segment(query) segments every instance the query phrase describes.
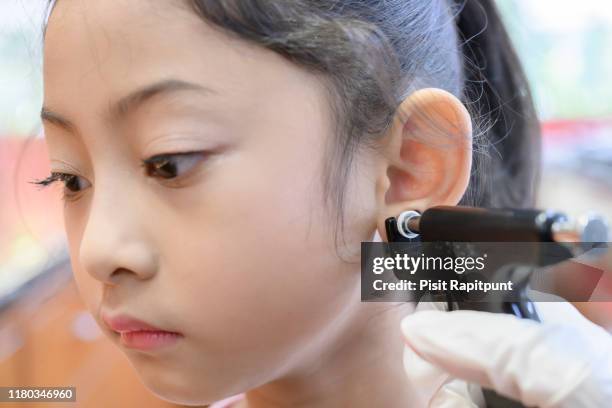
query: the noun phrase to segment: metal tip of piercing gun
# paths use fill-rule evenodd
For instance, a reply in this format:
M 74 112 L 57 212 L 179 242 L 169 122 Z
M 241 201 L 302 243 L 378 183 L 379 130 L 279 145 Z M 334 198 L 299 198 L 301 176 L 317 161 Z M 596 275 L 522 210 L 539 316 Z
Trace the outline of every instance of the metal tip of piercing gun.
M 609 242 L 609 225 L 603 217 L 593 213 L 586 214 L 576 218 L 572 218 L 561 212 L 533 209 L 492 209 L 458 206 L 438 206 L 426 210 L 422 214 L 416 211 L 404 211 L 397 217 L 386 218 L 385 226 L 389 242 L 442 242 L 446 243 L 493 242 L 549 242 L 563 250 L 565 255 L 556 258 L 557 262 L 571 258 L 589 249 L 590 244 L 605 243 Z M 451 293 L 446 293 L 449 310 L 464 309 L 482 310 L 497 313 L 506 313 L 533 320 L 540 321 L 532 302 L 527 295 L 527 288 L 533 268 L 510 265 L 506 268 L 500 268 L 500 272 L 513 281 L 520 297 L 505 301 L 498 301 L 499 304 L 481 304 L 477 307 L 461 302 L 454 302 Z M 520 403 L 503 397 L 491 390 L 482 389 L 488 408 L 516 408 L 525 407 Z M 533 267 L 546 266 L 551 260 L 531 259 Z

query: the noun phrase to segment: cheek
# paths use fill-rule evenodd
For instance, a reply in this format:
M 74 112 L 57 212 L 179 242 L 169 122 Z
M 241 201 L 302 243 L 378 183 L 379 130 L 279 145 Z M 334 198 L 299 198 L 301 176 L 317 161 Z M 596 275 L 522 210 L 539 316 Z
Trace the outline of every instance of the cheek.
M 294 165 L 300 158 L 290 159 L 285 164 L 280 157 L 271 167 L 242 160 L 240 166 L 223 166 L 223 174 L 213 174 L 200 190 L 198 204 L 175 216 L 172 224 L 159 229 L 176 231 L 171 244 L 163 246 L 173 280 L 165 287 L 172 287 L 181 309 L 179 313 L 185 327 L 192 327 L 201 343 L 206 345 L 206 354 L 229 365 L 239 355 L 241 366 L 252 367 L 251 378 L 261 378 L 289 360 L 297 358 L 317 336 L 325 335 L 326 329 L 349 301 L 359 283 L 359 276 L 354 265 L 347 265 L 337 258 L 333 238 L 333 222 L 322 208 L 323 196 L 320 188 L 318 162 L 310 155 L 310 164 L 302 166 L 298 173 L 278 170 Z

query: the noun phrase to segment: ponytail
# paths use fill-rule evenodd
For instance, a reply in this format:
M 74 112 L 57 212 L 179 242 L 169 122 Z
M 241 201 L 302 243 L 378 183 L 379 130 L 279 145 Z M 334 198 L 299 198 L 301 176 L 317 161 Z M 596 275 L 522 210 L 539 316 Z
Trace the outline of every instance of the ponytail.
M 463 57 L 464 102 L 470 110 L 480 129 L 483 146 L 475 146 L 476 156 L 481 156 L 473 174 L 473 188 L 481 191 L 478 205 L 489 207 L 525 207 L 534 205 L 539 181 L 540 154 L 541 146 L 539 126 L 527 80 L 516 53 L 493 0 L 464 0 L 459 6 L 459 12 L 456 18 L 461 53 Z M 478 150 L 484 150 L 484 154 L 479 154 Z M 466 200 L 472 198 L 467 194 Z

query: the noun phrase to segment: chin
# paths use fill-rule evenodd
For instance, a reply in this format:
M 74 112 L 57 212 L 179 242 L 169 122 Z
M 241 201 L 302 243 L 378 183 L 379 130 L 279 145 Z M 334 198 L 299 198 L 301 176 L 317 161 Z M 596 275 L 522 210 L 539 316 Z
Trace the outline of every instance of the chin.
M 209 382 L 202 376 L 186 376 L 171 372 L 168 370 L 164 372 L 144 372 L 138 371 L 138 376 L 147 389 L 158 398 L 170 403 L 189 406 L 198 406 L 207 405 L 224 398 L 231 396 L 232 394 L 223 392 L 224 387 L 215 384 L 214 380 Z M 186 377 L 197 378 L 196 382 L 191 381 Z

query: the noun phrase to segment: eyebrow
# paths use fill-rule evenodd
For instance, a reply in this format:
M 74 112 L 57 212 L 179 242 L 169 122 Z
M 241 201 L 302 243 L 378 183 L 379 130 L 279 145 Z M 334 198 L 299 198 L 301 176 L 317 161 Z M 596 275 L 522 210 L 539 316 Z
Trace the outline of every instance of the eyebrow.
M 134 91 L 110 105 L 107 113 L 109 121 L 115 122 L 126 116 L 129 112 L 156 96 L 166 95 L 177 92 L 186 90 L 197 91 L 205 93 L 217 93 L 212 89 L 199 84 L 178 79 L 166 79 L 145 86 Z M 67 119 L 43 105 L 40 113 L 42 121 L 61 127 L 72 132 L 76 132 L 76 126 Z

